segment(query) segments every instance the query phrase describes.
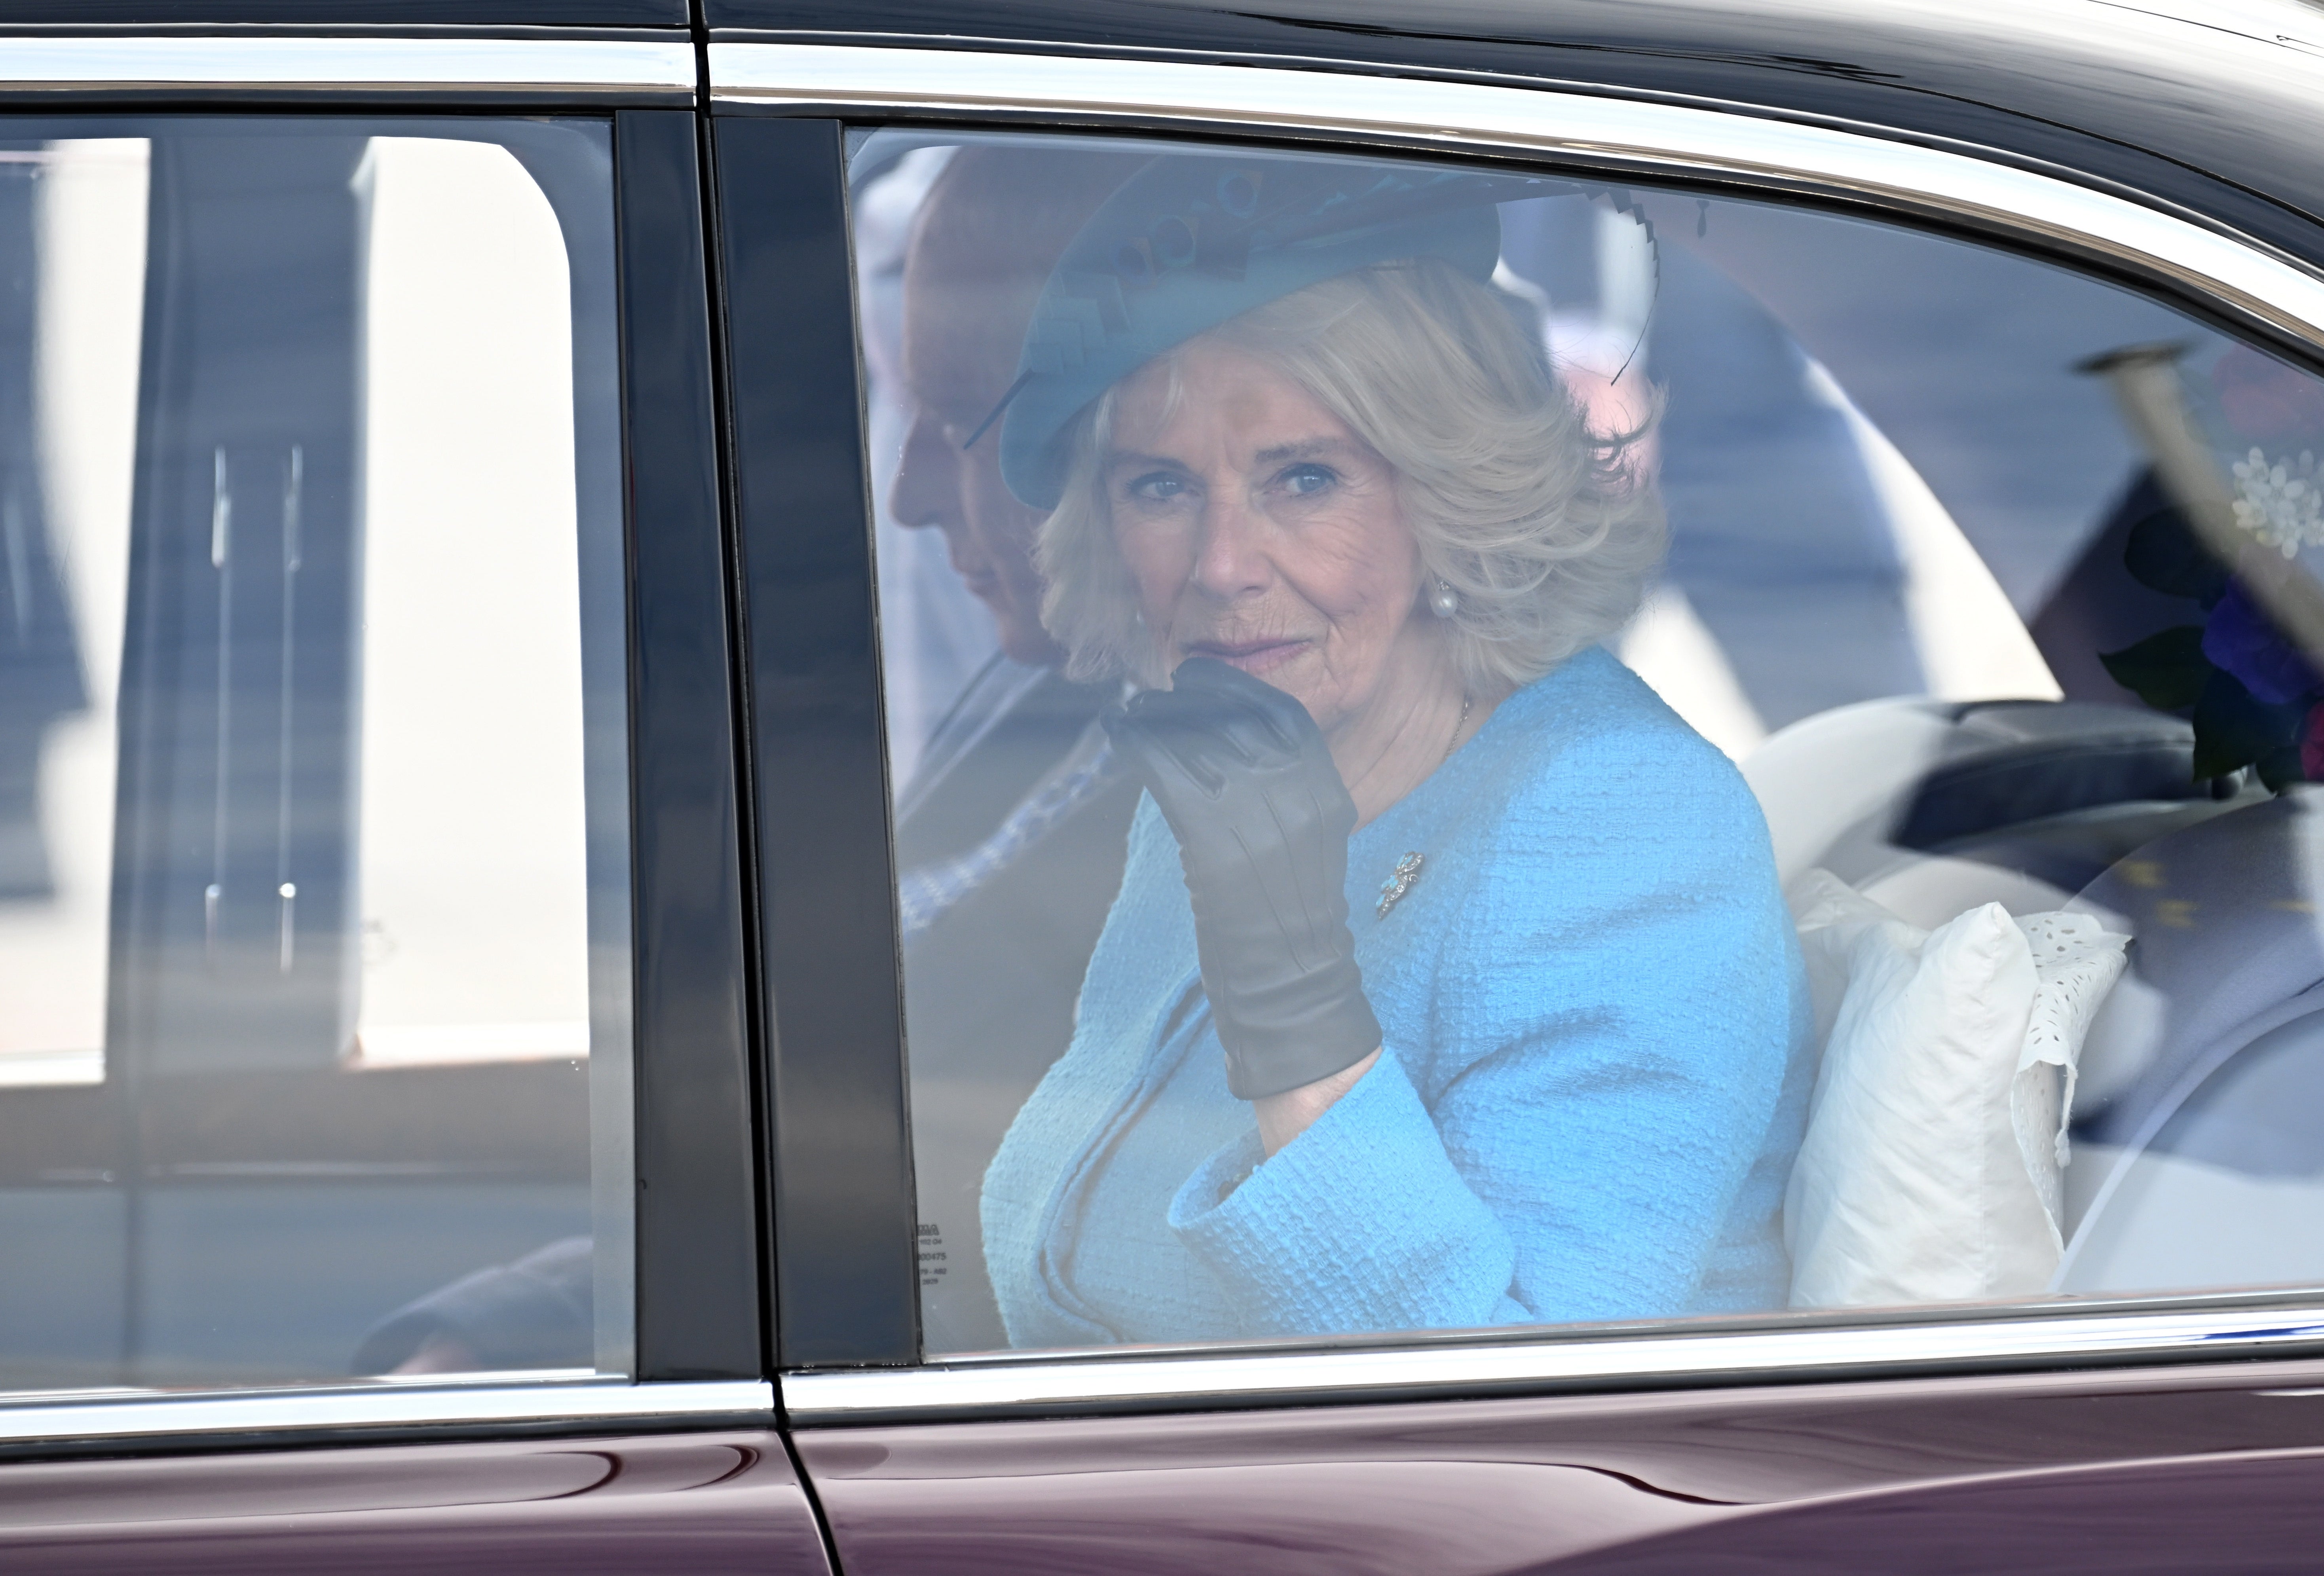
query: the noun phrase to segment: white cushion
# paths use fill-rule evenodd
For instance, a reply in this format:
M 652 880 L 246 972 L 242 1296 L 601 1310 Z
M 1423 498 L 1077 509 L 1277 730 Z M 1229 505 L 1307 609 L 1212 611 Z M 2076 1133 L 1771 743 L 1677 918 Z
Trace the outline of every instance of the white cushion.
M 2062 1176 L 2075 1065 L 2091 1017 L 2123 968 L 2126 940 L 2087 914 L 2043 913 L 2014 919 L 1997 902 L 1980 905 L 1930 932 L 1911 926 L 1819 869 L 1794 883 L 1792 894 L 1824 1049 L 1804 1140 L 1790 1177 L 1784 1228 L 1793 1259 L 1792 1305 L 1801 1307 L 1908 1304 L 2032 1295 L 2046 1291 L 2061 1252 Z

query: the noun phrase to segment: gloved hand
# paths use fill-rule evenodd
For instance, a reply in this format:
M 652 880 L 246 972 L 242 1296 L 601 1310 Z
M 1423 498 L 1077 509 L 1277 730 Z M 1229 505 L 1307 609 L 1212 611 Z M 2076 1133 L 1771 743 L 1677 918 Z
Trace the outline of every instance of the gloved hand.
M 1244 1101 L 1280 1093 L 1345 1069 L 1378 1048 L 1382 1038 L 1356 965 L 1344 893 L 1348 842 L 1357 813 L 1320 731 L 1300 701 L 1226 663 L 1196 657 L 1177 668 L 1172 690 L 1141 692 L 1106 723 L 1114 746 L 1142 778 L 1177 838 L 1194 911 L 1202 978 L 1228 1058 L 1231 1091 Z

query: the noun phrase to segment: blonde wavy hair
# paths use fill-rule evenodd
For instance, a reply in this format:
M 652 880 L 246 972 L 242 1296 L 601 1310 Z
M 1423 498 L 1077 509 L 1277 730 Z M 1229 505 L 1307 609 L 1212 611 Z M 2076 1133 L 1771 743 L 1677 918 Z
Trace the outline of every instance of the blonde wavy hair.
M 1528 684 L 1628 621 L 1663 555 L 1667 535 L 1659 501 L 1625 462 L 1645 431 L 1594 434 L 1506 298 L 1441 261 L 1425 258 L 1340 275 L 1265 304 L 1203 335 L 1267 360 L 1303 387 L 1393 467 L 1404 514 L 1431 585 L 1439 576 L 1459 594 L 1452 625 L 1455 658 L 1465 682 L 1480 687 Z M 1114 544 L 1103 475 L 1120 382 L 1083 412 L 1071 434 L 1063 497 L 1040 530 L 1036 560 L 1047 581 L 1043 622 L 1068 654 L 1067 675 L 1083 681 L 1129 677 L 1149 685 L 1166 682 L 1159 643 L 1144 629 L 1131 577 Z

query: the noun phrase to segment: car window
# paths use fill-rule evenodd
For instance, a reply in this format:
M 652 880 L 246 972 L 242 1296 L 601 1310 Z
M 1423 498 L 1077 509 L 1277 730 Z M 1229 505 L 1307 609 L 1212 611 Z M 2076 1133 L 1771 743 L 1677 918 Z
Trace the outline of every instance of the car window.
M 625 1369 L 629 1347 L 626 1242 L 629 895 L 619 495 L 611 365 L 609 135 L 603 123 L 192 119 L 36 128 L 0 151 L 0 334 L 5 335 L 0 621 L 0 1241 L 14 1269 L 0 1294 L 0 1387 L 235 1387 L 416 1372 Z
M 2144 293 L 1987 244 L 1803 207 L 1527 173 L 1165 142 L 886 131 L 853 139 L 851 172 L 873 476 L 925 1345 L 930 1353 L 1554 1325 L 2312 1283 L 2314 988 L 2324 980 L 2311 779 L 2324 779 L 2322 386 L 2310 372 Z

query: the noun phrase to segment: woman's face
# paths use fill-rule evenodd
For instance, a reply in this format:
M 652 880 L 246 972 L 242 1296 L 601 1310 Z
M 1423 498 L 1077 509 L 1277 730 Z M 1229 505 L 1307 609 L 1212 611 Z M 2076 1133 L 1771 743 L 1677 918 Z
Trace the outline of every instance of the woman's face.
M 1158 362 L 1132 375 L 1120 391 L 1103 477 L 1115 542 L 1134 580 L 1146 627 L 1157 635 L 1167 668 L 1194 655 L 1223 659 L 1300 699 L 1327 734 L 1359 718 L 1396 689 L 1395 680 L 1415 665 L 1428 633 L 1414 617 L 1424 572 L 1397 497 L 1393 468 L 1297 383 L 1256 356 L 1214 341 L 1194 340 L 1176 356 L 1178 396 L 1171 409 L 1169 371 Z

